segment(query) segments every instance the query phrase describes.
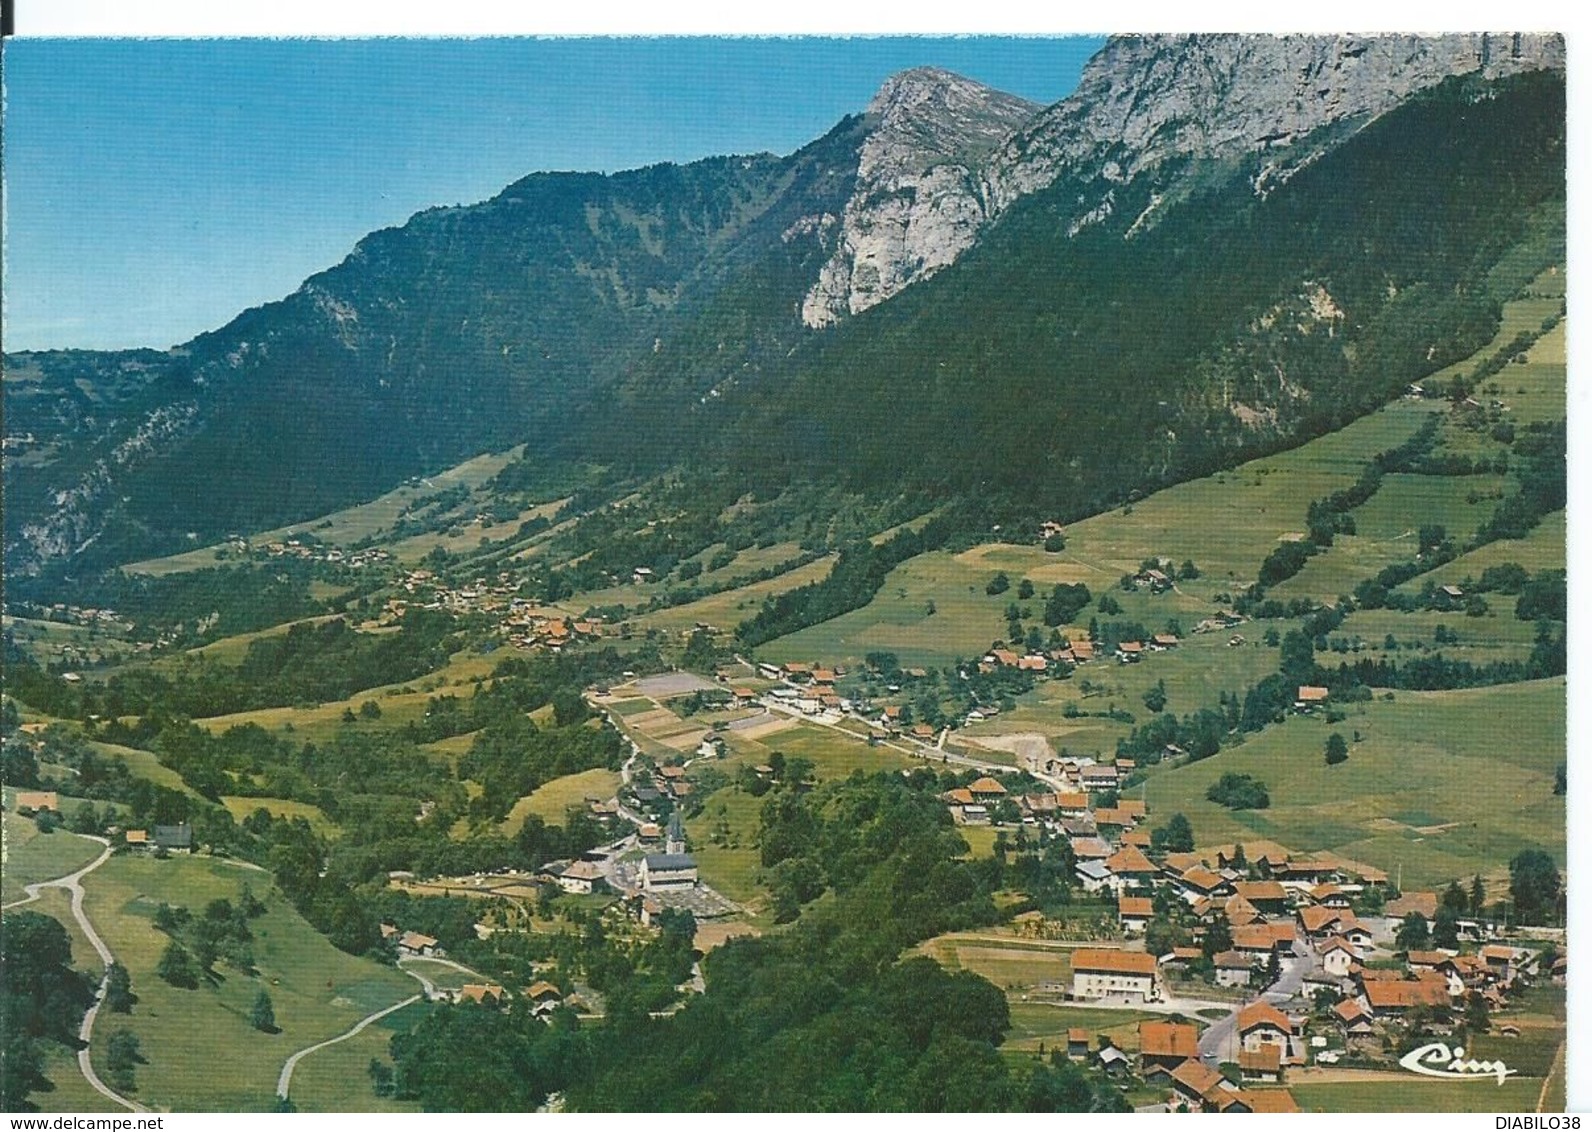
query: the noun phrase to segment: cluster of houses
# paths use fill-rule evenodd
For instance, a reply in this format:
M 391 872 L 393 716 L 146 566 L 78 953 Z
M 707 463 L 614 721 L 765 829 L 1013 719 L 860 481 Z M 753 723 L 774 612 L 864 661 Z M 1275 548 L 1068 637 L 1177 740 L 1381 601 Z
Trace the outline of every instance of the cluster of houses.
M 295 558 L 306 561 L 331 563 L 357 569 L 386 564 L 393 559 L 387 550 L 373 547 L 347 553 L 338 547 L 318 542 L 306 543 L 296 537 L 282 541 L 270 541 L 260 548 L 266 558 Z M 227 542 L 228 549 L 240 554 L 250 554 L 251 546 L 247 539 L 235 536 Z
M 1197 1112 L 1240 1113 L 1288 1113 L 1301 1111 L 1292 1094 L 1279 1086 L 1296 1039 L 1294 1025 L 1286 1015 L 1267 1002 L 1256 1002 L 1239 1011 L 1235 1026 L 1239 1082 L 1235 1082 L 1200 1059 L 1199 1030 L 1194 1024 L 1180 1021 L 1142 1021 L 1138 1027 L 1139 1048 L 1136 1059 L 1107 1038 L 1081 1028 L 1068 1030 L 1068 1058 L 1093 1063 L 1113 1077 L 1135 1071 L 1145 1083 L 1165 1087 L 1165 1102 L 1170 1109 Z
M 428 995 L 431 1000 L 459 1003 L 468 1002 L 491 1008 L 506 1007 L 514 996 L 502 985 L 490 982 L 472 983 L 453 988 L 433 988 Z M 413 930 L 404 930 L 392 923 L 382 923 L 379 928 L 383 939 L 392 942 L 400 958 L 442 958 L 447 955 L 436 938 Z M 521 990 L 520 995 L 529 1005 L 532 1014 L 539 1016 L 550 1014 L 563 1004 L 578 1008 L 584 1005 L 577 995 L 565 995 L 554 983 L 540 980 Z
M 39 604 L 23 602 L 16 605 L 14 612 L 20 616 L 53 622 L 84 626 L 92 626 L 121 631 L 131 630 L 135 625 L 122 617 L 112 608 L 84 607 L 68 603 Z M 7 612 L 13 612 L 8 606 Z

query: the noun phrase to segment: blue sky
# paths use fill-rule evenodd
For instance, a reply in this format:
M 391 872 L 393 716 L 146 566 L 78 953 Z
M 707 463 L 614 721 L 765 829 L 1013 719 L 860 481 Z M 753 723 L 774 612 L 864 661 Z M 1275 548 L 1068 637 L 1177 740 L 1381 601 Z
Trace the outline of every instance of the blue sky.
M 303 278 L 340 260 L 364 232 L 401 222 L 424 206 L 477 202 L 531 170 L 612 170 L 728 152 L 791 151 L 864 105 L 888 74 L 916 65 L 940 65 L 1040 103 L 1068 95 L 1099 38 L 896 38 L 823 39 L 131 40 L 21 39 L 5 43 L 5 348 L 168 346 L 223 323 L 238 311 L 292 292 Z

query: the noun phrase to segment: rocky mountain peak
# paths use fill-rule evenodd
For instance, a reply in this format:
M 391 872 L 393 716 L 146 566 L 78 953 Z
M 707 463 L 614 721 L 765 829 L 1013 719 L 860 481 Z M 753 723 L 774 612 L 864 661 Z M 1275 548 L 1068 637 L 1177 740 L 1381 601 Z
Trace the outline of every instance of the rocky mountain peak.
M 1495 78 L 1528 70 L 1565 68 L 1565 40 L 1557 35 L 1475 33 L 1448 35 L 1138 35 L 1114 37 L 1086 64 L 1075 93 L 1046 110 L 937 67 L 916 68 L 889 78 L 868 106 L 875 129 L 863 147 L 855 192 L 845 211 L 834 250 L 803 305 L 804 321 L 817 328 L 877 304 L 952 262 L 975 241 L 982 227 L 1023 196 L 1045 189 L 1065 177 L 1079 185 L 1076 209 L 1066 227 L 1070 234 L 1109 219 L 1121 203 L 1116 187 L 1147 172 L 1266 154 L 1254 188 L 1262 195 L 1358 129 L 1420 92 L 1458 74 Z M 1130 234 L 1152 224 L 1190 190 L 1193 175 L 1164 172 L 1142 213 L 1128 221 Z
M 1564 67 L 1564 40 L 1557 35 L 1482 34 L 1430 35 L 1257 35 L 1215 34 L 1114 37 L 1086 66 L 1075 94 L 1034 117 L 990 162 L 989 190 L 994 211 L 1065 176 L 1124 181 L 1171 158 L 1218 159 L 1262 151 L 1280 151 L 1279 166 L 1313 159 L 1309 153 L 1283 153 L 1322 127 L 1340 125 L 1350 132 L 1450 76 L 1476 74 L 1491 79 L 1526 70 Z
M 886 300 L 910 283 L 953 261 L 972 241 L 986 217 L 981 172 L 985 160 L 1040 109 L 1034 104 L 940 68 L 922 67 L 898 73 L 886 81 L 868 105 L 867 114 L 874 126 L 860 153 L 856 187 L 841 219 L 836 246 L 804 304 L 803 317 L 809 326 L 822 326 Z

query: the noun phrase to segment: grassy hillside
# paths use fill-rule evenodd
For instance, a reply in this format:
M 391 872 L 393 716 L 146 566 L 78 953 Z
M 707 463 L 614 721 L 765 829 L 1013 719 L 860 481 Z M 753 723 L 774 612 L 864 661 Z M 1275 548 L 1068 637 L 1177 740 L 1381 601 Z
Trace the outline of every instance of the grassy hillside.
M 1566 835 L 1564 798 L 1552 793 L 1555 768 L 1564 760 L 1565 681 L 1557 680 L 1448 692 L 1404 692 L 1351 707 L 1341 725 L 1297 716 L 1209 759 L 1151 775 L 1144 794 L 1156 814 L 1186 813 L 1201 844 L 1268 838 L 1300 851 L 1329 850 L 1401 875 L 1407 888 L 1433 888 L 1480 873 L 1491 874 L 1523 848 L 1541 846 L 1563 861 Z M 1248 773 L 1265 781 L 1271 798 L 1270 809 L 1231 812 L 1205 799 L 1205 790 L 1226 772 Z M 1351 740 L 1349 761 L 1333 768 L 1325 764 L 1322 747 L 1335 730 Z
M 146 1105 L 184 1111 L 265 1111 L 271 1108 L 277 1076 L 288 1054 L 342 1032 L 363 1016 L 415 993 L 418 983 L 399 972 L 336 950 L 270 888 L 269 875 L 218 859 L 176 856 L 163 861 L 144 856 L 119 856 L 89 878 L 86 912 L 115 954 L 128 968 L 139 1000 L 130 1016 L 104 1016 L 93 1047 L 96 1064 L 104 1073 L 104 1036 L 120 1025 L 137 1033 L 147 1064 L 137 1067 L 138 1099 Z M 150 922 L 162 901 L 200 913 L 207 902 L 222 897 L 236 902 L 245 883 L 268 904 L 267 914 L 251 922 L 257 975 L 249 976 L 218 964 L 219 979 L 191 991 L 170 986 L 154 973 L 168 937 Z M 271 994 L 279 1033 L 266 1035 L 249 1027 L 249 1011 L 260 988 Z M 349 1108 L 368 1108 L 368 1082 L 361 1078 L 346 1081 Z

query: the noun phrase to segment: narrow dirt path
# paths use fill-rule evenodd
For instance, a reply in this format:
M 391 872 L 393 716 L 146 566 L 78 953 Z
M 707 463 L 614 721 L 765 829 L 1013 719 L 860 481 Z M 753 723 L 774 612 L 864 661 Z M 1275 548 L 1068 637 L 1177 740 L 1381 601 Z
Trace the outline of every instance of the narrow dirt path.
M 106 1098 L 134 1112 L 148 1111 L 139 1104 L 115 1092 L 100 1079 L 91 1062 L 90 1045 L 92 1030 L 107 989 L 110 965 L 114 962 L 114 955 L 95 929 L 83 910 L 85 893 L 81 883 L 82 878 L 105 863 L 112 854 L 112 848 L 105 838 L 82 834 L 73 834 L 103 844 L 104 850 L 96 859 L 69 875 L 23 886 L 27 896 L 4 906 L 7 910 L 38 900 L 44 888 L 65 888 L 69 893 L 73 916 L 105 968 L 93 1003 L 85 1013 L 79 1030 L 79 1040 L 84 1043 L 77 1055 L 79 1068 L 89 1085 Z
M 365 1017 L 344 1033 L 301 1050 L 289 1056 L 280 1074 L 276 1091 L 278 1097 L 286 1099 L 293 1073 L 298 1063 L 305 1057 L 317 1051 L 356 1036 L 374 1022 L 421 999 L 422 995 L 418 993 Z
M 312 1053 L 356 1036 L 370 1025 L 388 1015 L 425 998 L 429 999 L 438 993 L 434 984 L 423 975 L 404 966 L 404 960 L 400 959 L 397 964 L 399 969 L 421 983 L 423 991 L 399 1002 L 368 1015 L 342 1034 L 305 1048 L 289 1056 L 279 1076 L 276 1091 L 277 1096 L 285 1100 L 288 1096 L 292 1076 L 299 1062 Z M 435 957 L 426 957 L 425 961 L 449 967 L 480 979 L 479 973 L 452 960 Z

